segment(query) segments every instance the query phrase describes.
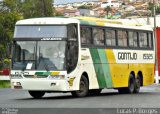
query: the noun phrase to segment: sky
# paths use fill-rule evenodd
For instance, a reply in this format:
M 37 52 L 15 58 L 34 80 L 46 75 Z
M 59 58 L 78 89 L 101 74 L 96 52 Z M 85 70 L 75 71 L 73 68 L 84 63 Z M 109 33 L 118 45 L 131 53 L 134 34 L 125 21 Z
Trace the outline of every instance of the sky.
M 63 4 L 76 2 L 89 1 L 95 1 L 93 0 L 54 0 L 54 4 Z M 98 0 L 94 0 L 96 1 Z

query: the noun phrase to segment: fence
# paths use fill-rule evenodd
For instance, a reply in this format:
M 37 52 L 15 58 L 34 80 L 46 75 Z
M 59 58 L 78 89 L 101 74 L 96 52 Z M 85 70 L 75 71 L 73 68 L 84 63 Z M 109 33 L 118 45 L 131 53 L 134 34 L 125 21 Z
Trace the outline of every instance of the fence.
M 8 69 L 4 69 L 0 71 L 0 81 L 3 80 L 10 80 L 9 73 L 10 75 L 10 70 Z
M 10 79 L 9 75 L 0 75 L 0 81 L 3 80 L 10 80 Z

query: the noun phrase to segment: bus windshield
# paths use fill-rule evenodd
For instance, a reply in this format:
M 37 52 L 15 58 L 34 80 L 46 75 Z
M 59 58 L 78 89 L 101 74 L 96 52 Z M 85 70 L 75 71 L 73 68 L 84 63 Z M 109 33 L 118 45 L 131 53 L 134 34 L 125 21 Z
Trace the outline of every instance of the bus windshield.
M 53 70 L 64 70 L 66 69 L 65 62 L 65 57 L 66 41 L 16 41 L 14 45 L 13 62 L 13 69 L 16 70 L 48 70 L 46 71 Z
M 19 25 L 18 27 L 18 25 L 15 27 L 14 38 L 42 38 L 47 37 L 56 38 L 54 37 L 59 38 L 59 37 L 62 38 L 67 38 L 67 26 L 61 25 L 57 26 L 53 25 L 55 26 L 52 25 L 52 26 L 45 25 L 47 26 L 43 25 Z

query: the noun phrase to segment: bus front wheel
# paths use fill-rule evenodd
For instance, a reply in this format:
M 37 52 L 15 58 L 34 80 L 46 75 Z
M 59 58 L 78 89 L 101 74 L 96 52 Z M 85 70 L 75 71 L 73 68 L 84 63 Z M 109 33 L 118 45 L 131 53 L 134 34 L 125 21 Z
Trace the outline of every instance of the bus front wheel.
M 39 99 L 43 97 L 45 93 L 44 91 L 28 91 L 31 96 L 36 99 Z
M 71 92 L 72 94 L 72 96 L 77 97 L 83 97 L 87 96 L 89 90 L 89 86 L 88 79 L 84 76 L 82 75 L 80 82 L 79 89 L 80 90 Z

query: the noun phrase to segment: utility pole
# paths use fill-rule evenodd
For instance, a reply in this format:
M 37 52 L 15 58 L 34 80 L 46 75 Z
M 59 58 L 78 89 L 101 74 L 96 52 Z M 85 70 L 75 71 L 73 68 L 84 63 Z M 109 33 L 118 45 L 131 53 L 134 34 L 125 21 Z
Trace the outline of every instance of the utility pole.
M 47 15 L 46 8 L 46 4 L 44 0 L 43 1 L 43 16 L 45 17 Z
M 160 83 L 159 82 L 159 78 L 158 65 L 158 48 L 157 44 L 158 46 L 157 39 L 156 26 L 156 2 L 157 1 L 153 0 L 153 5 L 154 5 L 153 9 L 154 15 L 153 13 L 154 17 L 154 31 L 155 45 L 155 71 L 156 69 L 155 73 L 156 77 L 155 75 L 156 79 L 156 84 Z
M 148 2 L 147 13 L 147 25 L 150 25 L 150 20 L 149 15 L 150 17 L 149 12 L 149 4 Z

